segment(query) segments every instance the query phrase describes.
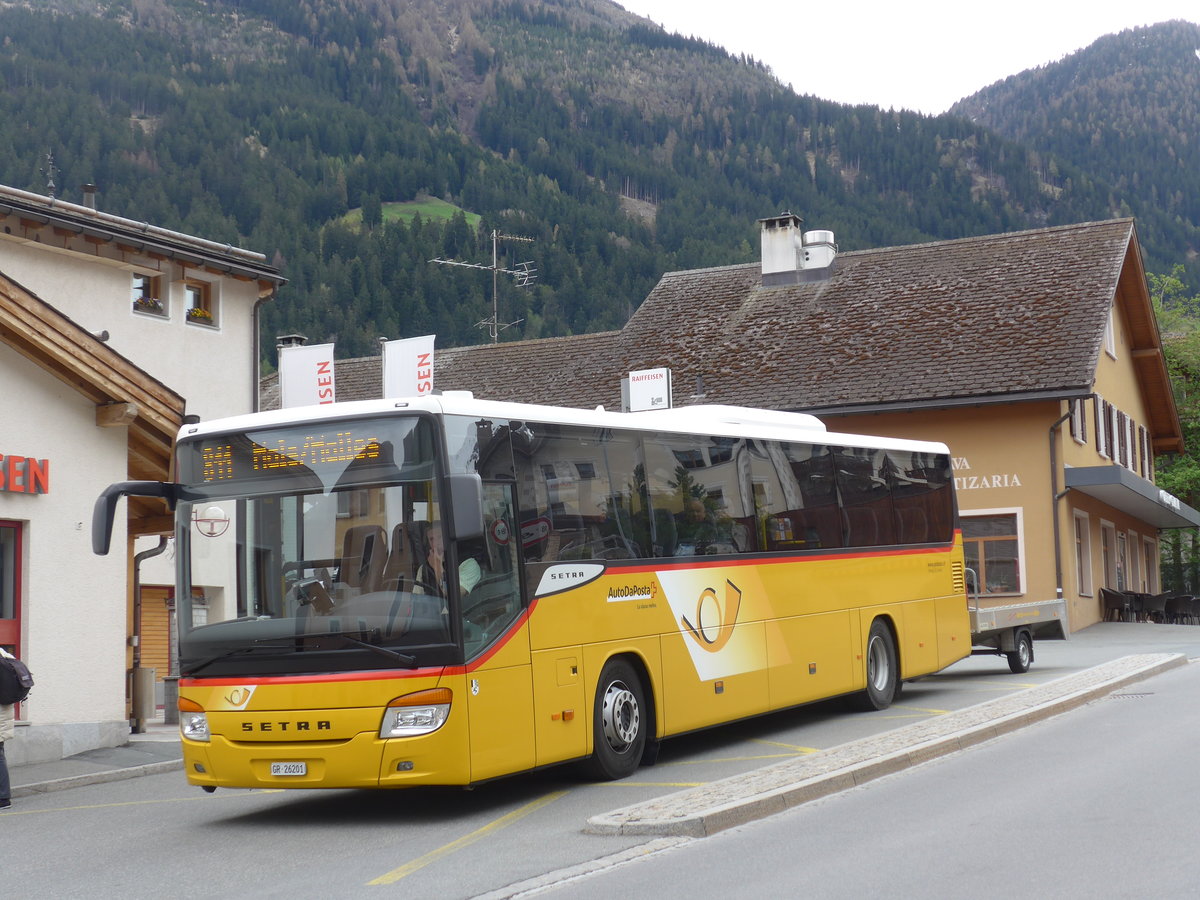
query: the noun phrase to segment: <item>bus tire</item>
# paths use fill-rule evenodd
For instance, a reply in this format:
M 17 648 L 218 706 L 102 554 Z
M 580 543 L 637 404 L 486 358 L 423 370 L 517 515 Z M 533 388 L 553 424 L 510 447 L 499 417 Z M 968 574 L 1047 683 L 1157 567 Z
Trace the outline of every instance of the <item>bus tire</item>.
M 624 659 L 617 658 L 608 661 L 605 665 L 598 683 L 593 712 L 593 752 L 588 768 L 594 777 L 601 780 L 617 780 L 632 774 L 640 764 L 646 744 L 648 719 L 643 686 L 640 678 L 632 665 Z
M 1032 639 L 1028 631 L 1021 630 L 1017 635 L 1015 649 L 1006 653 L 1010 671 L 1014 674 L 1021 674 L 1028 671 L 1033 661 L 1033 650 Z
M 899 676 L 898 657 L 891 630 L 883 619 L 876 619 L 871 626 L 866 645 L 865 660 L 866 688 L 854 698 L 860 708 L 868 711 L 885 709 L 889 707 L 898 693 Z

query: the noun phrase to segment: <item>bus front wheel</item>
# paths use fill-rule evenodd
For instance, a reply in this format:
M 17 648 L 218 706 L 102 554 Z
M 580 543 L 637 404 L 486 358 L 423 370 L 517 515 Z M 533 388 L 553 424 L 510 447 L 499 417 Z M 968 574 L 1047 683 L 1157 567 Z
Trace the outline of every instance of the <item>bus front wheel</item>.
M 638 768 L 646 743 L 647 716 L 643 685 L 633 666 L 624 659 L 614 659 L 606 663 L 598 683 L 593 713 L 593 737 L 594 749 L 589 768 L 594 777 L 605 780 L 616 780 L 632 774 Z
M 897 654 L 890 627 L 882 620 L 878 619 L 873 622 L 868 636 L 865 656 L 866 676 L 866 689 L 856 697 L 859 706 L 867 711 L 888 709 L 898 692 L 899 672 Z

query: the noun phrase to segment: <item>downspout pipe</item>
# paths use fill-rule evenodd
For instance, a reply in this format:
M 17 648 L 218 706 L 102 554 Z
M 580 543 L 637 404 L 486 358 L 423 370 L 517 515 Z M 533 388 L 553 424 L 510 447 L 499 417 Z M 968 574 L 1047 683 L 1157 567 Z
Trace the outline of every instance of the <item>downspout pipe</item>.
M 260 411 L 260 395 L 261 369 L 260 352 L 261 330 L 260 309 L 265 303 L 276 299 L 278 292 L 278 286 L 273 286 L 269 294 L 258 297 L 252 309 L 251 376 L 251 396 L 249 409 L 254 412 Z
M 1058 433 L 1063 423 L 1071 418 L 1070 404 L 1077 401 L 1084 402 L 1095 397 L 1095 393 L 1067 400 L 1068 410 L 1050 426 L 1048 435 L 1049 445 L 1052 526 L 1056 582 L 1056 598 L 1061 601 L 1064 595 L 1061 539 L 1061 529 L 1057 512 L 1058 502 L 1069 492 L 1069 488 L 1059 491 L 1058 484 Z

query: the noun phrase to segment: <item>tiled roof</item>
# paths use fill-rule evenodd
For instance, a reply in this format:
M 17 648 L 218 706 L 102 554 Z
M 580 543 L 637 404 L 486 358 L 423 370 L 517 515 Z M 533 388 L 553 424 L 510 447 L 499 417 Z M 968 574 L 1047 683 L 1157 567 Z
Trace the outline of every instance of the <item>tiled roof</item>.
M 1076 395 L 1091 391 L 1110 305 L 1115 298 L 1126 306 L 1136 349 L 1165 373 L 1140 264 L 1132 219 L 1117 220 L 839 254 L 828 280 L 763 288 L 759 263 L 666 273 L 621 332 L 438 350 L 434 384 L 440 389 L 469 389 L 481 397 L 581 407 L 620 407 L 620 378 L 631 370 L 666 366 L 672 370 L 676 405 L 702 402 L 831 413 Z M 338 399 L 379 396 L 379 358 L 338 363 Z M 1168 394 L 1155 432 L 1177 435 L 1179 426 Z M 264 395 L 264 404 L 276 405 L 277 395 Z M 1133 259 L 1136 278 L 1125 267 Z

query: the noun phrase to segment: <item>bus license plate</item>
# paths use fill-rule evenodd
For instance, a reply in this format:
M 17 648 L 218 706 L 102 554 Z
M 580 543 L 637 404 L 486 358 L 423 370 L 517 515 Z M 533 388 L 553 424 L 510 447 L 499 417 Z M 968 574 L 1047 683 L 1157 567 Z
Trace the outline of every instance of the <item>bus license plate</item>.
M 306 775 L 306 762 L 272 762 L 270 770 L 272 776 L 302 776 Z

